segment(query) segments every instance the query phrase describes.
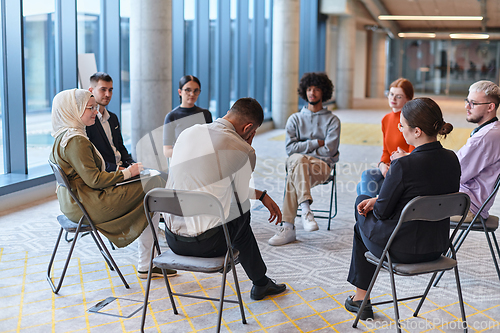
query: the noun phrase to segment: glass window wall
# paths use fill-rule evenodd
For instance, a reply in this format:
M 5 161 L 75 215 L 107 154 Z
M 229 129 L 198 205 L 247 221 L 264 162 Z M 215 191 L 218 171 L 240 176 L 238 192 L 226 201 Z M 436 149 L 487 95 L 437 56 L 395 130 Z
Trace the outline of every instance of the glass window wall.
M 196 62 L 196 56 L 195 52 L 196 48 L 196 35 L 195 28 L 196 30 L 195 21 L 195 0 L 184 0 L 184 16 L 185 46 L 184 50 L 185 58 L 185 75 L 192 75 L 195 73 L 194 66 Z M 176 87 L 176 80 L 174 77 L 173 84 Z
M 490 80 L 496 82 L 498 78 L 498 66 L 500 54 L 500 41 L 454 40 L 404 40 L 403 47 L 403 70 L 402 75 L 407 78 L 413 83 L 416 93 L 452 95 L 461 96 L 466 94 L 470 85 L 479 80 Z
M 209 5 L 209 13 L 210 35 L 209 54 L 210 58 L 209 63 L 210 63 L 209 68 L 210 83 L 208 91 L 210 100 L 209 105 L 209 109 L 214 117 L 214 119 L 217 118 L 217 100 L 216 91 L 217 81 L 216 83 L 217 76 L 215 71 L 217 67 L 216 60 L 217 62 L 216 53 L 217 55 L 216 49 L 217 45 L 215 41 L 216 41 L 217 7 L 218 5 L 217 0 L 210 0 Z
M 120 44 L 121 52 L 121 121 L 120 119 L 122 136 L 124 140 L 124 144 L 129 148 L 131 144 L 131 118 L 130 95 L 130 7 L 131 5 L 130 0 L 120 0 L 120 13 L 121 45 Z
M 46 164 L 54 140 L 51 135 L 51 105 L 52 99 L 56 92 L 55 83 L 55 52 L 54 33 L 55 1 L 23 0 L 24 49 L 25 75 L 27 144 L 28 168 Z
M 79 54 L 88 53 L 93 53 L 95 56 L 97 70 L 100 70 L 101 57 L 100 48 L 100 24 L 101 4 L 100 0 L 77 0 L 77 45 Z M 89 87 L 80 87 L 86 89 Z
M 3 114 L 4 116 L 3 107 L 3 101 L 2 94 L 0 94 L 0 174 L 5 174 L 5 169 L 4 146 L 4 125 Z M 0 73 L 4 73 L 3 68 L 3 61 L 2 56 L 4 53 L 2 47 L 3 43 L 0 36 Z M 3 75 L 0 75 L 0 91 L 4 91 L 3 86 Z M 3 26 L 2 17 L 2 6 L 0 6 L 0 26 Z

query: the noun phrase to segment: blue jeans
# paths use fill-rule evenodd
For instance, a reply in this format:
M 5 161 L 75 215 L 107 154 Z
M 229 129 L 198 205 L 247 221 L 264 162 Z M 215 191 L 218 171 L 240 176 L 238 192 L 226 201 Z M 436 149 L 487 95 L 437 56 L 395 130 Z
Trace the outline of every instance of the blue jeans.
M 379 168 L 374 168 L 366 170 L 362 173 L 360 182 L 357 185 L 357 195 L 366 195 L 371 197 L 375 197 L 379 194 L 380 190 L 385 178 L 383 176 Z

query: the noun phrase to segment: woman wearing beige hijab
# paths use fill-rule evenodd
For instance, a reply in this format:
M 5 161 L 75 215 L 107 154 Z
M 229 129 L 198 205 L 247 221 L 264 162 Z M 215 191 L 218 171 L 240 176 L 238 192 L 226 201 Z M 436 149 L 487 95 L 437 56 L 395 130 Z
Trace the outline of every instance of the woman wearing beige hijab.
M 157 176 L 151 178 L 145 185 L 142 180 L 119 186 L 114 185 L 139 174 L 141 167 L 139 163 L 131 165 L 127 169 L 110 172 L 105 172 L 105 164 L 99 152 L 89 140 L 84 127 L 94 124 L 97 113 L 97 105 L 93 96 L 89 91 L 80 89 L 72 89 L 60 92 L 54 97 L 52 109 L 52 123 L 55 140 L 49 160 L 58 164 L 67 176 L 72 189 L 88 212 L 98 230 L 118 247 L 125 247 L 139 237 L 139 262 L 138 269 L 140 277 L 147 277 L 147 272 L 149 265 L 152 236 L 150 231 L 143 232 L 147 226 L 147 222 L 143 206 L 143 199 L 146 192 L 154 187 L 164 187 L 165 183 L 161 177 Z M 61 187 L 56 189 L 61 211 L 71 220 L 76 222 L 82 217 L 82 212 L 71 198 L 66 188 Z

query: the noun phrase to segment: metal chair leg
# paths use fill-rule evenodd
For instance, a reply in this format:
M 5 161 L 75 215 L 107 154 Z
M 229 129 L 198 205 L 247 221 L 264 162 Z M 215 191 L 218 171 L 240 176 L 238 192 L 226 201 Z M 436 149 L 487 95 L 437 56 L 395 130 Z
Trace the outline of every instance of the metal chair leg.
M 462 321 L 464 330 L 465 333 L 469 332 L 468 331 L 465 312 L 462 294 L 461 286 L 459 277 L 458 266 L 455 266 L 454 269 L 458 295 L 459 299 L 459 303 L 462 317 Z
M 234 258 L 231 261 L 231 267 L 233 272 L 233 276 L 235 283 L 235 287 L 241 314 L 242 319 L 242 323 L 245 324 L 247 323 L 244 310 L 243 303 L 239 286 L 239 284 L 235 267 Z
M 420 310 L 425 300 L 437 274 L 437 272 L 434 272 L 425 290 L 413 315 L 415 317 L 417 317 Z
M 79 227 L 78 227 L 70 247 L 67 258 L 58 283 L 56 288 L 50 275 L 53 264 L 61 237 L 64 229 L 61 228 L 49 263 L 47 271 L 47 275 L 46 277 L 49 284 L 54 293 L 57 294 L 61 287 L 72 255 L 72 253 L 76 244 L 77 238 L 78 240 Z
M 330 202 L 330 209 L 328 225 L 327 230 L 330 230 L 331 219 L 335 218 L 338 212 L 337 199 L 337 194 L 336 175 L 336 170 L 334 173 L 334 178 L 332 181 L 332 191 L 330 192 L 333 192 Z M 335 214 L 333 216 L 331 215 L 332 207 L 332 201 L 334 195 L 335 210 Z
M 147 311 L 148 301 L 150 289 L 151 277 L 153 265 L 152 260 L 154 253 L 154 244 L 151 251 L 151 258 L 149 267 L 147 280 L 146 285 L 145 295 L 142 312 L 141 323 L 141 333 L 145 332 L 144 331 L 145 320 Z
M 114 271 L 115 270 L 113 266 L 106 255 L 93 233 L 91 233 L 91 235 L 93 239 L 101 254 L 105 260 L 107 264 L 107 265 L 110 269 L 110 270 Z
M 217 326 L 216 328 L 216 332 L 219 333 L 221 328 L 222 313 L 223 309 L 224 300 L 225 292 L 226 280 L 227 270 L 229 258 L 229 250 L 226 254 L 224 263 L 224 267 L 222 276 L 221 291 L 219 299 L 218 318 Z
M 485 234 L 492 257 L 495 267 L 497 274 L 499 277 L 500 280 L 500 270 L 498 262 L 496 258 L 496 257 L 492 243 L 488 232 L 485 232 Z M 493 237 L 495 237 L 495 244 L 496 244 L 498 250 L 498 243 L 496 242 L 496 238 L 495 236 L 494 233 L 491 233 Z
M 104 255 L 103 256 L 108 257 L 109 263 L 111 263 L 111 266 L 115 269 L 126 289 L 129 289 L 130 287 L 126 281 L 120 270 L 118 266 L 112 257 L 104 243 L 97 232 L 98 231 L 95 231 L 91 233 L 93 237 L 98 240 L 98 242 L 104 252 L 100 252 Z
M 497 262 L 496 257 L 497 254 L 499 259 L 500 259 L 500 250 L 498 242 L 496 236 L 494 232 L 491 233 L 497 252 L 496 255 L 495 255 L 494 251 L 492 251 L 492 255 L 495 259 L 495 263 Z M 497 274 L 500 280 L 500 271 L 497 263 L 496 265 L 495 265 L 497 270 Z
M 66 230 L 64 238 L 67 243 L 69 243 L 73 241 L 74 237 L 70 239 L 68 239 L 69 232 L 67 231 Z M 81 238 L 89 234 L 89 232 L 84 232 L 80 233 L 80 238 Z
M 468 235 L 471 230 L 472 227 L 475 222 L 475 220 L 473 220 L 473 221 L 468 224 L 470 225 L 466 228 L 468 229 L 461 230 L 459 235 L 458 235 L 453 243 L 453 247 L 454 247 L 456 252 L 459 252 L 458 251 Z M 433 285 L 435 288 L 445 272 L 446 271 L 441 271 L 443 272 L 440 272 L 436 280 Z M 449 250 L 446 254 L 447 258 L 451 256 L 451 250 Z
M 398 302 L 396 291 L 394 276 L 394 273 L 392 269 L 392 261 L 389 255 L 388 257 L 388 265 L 390 269 L 389 271 L 391 284 L 391 288 L 393 299 L 393 304 L 397 328 L 397 332 L 399 333 L 401 332 L 400 319 L 399 313 Z

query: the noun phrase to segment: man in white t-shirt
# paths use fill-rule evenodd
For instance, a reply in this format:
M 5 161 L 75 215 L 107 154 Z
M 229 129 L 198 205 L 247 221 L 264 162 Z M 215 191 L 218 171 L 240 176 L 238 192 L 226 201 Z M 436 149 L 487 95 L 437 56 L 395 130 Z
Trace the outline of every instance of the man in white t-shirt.
M 251 98 L 242 98 L 235 102 L 226 115 L 210 124 L 196 125 L 184 130 L 178 138 L 174 147 L 166 187 L 178 190 L 193 190 L 211 193 L 220 200 L 225 212 L 227 224 L 233 247 L 239 251 L 239 261 L 253 284 L 250 296 L 255 300 L 260 300 L 266 296 L 281 293 L 287 288 L 284 284 L 277 284 L 266 276 L 267 269 L 263 260 L 250 224 L 250 199 L 259 199 L 270 212 L 269 222 L 281 223 L 281 212 L 278 206 L 264 191 L 254 190 L 249 185 L 256 161 L 255 150 L 250 146 L 256 131 L 263 121 L 263 110 L 259 103 Z M 212 257 L 224 255 L 227 249 L 224 234 L 218 218 L 212 216 L 190 217 L 184 218 L 165 214 L 167 228 L 166 235 L 169 246 L 174 253 L 193 256 Z

